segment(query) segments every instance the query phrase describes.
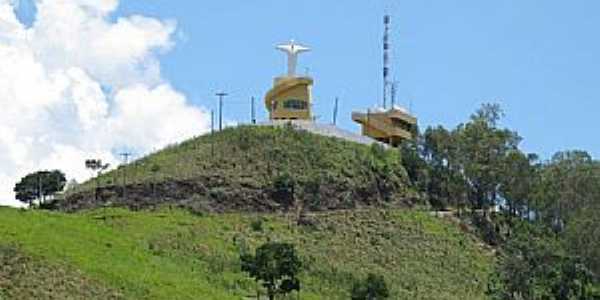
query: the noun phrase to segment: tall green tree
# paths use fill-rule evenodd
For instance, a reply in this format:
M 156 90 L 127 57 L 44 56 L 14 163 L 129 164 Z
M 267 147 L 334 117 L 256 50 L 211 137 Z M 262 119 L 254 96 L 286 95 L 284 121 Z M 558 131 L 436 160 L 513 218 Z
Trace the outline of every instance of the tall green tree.
M 537 166 L 536 168 L 537 155 L 531 154 L 528 155 L 518 150 L 509 151 L 505 159 L 503 173 L 500 184 L 500 194 L 508 208 L 508 213 L 513 216 L 527 217 L 529 220 L 531 213 L 531 203 L 534 186 L 538 177 Z
M 491 207 L 499 203 L 503 196 L 519 197 L 519 201 L 523 201 L 527 198 L 518 193 L 516 188 L 508 188 L 509 181 L 515 181 L 523 178 L 506 178 L 514 175 L 518 168 L 528 169 L 529 165 L 525 166 L 525 155 L 519 151 L 518 146 L 521 140 L 517 133 L 507 129 L 499 128 L 499 122 L 504 113 L 497 104 L 485 104 L 474 113 L 468 122 L 460 125 L 450 131 L 440 126 L 427 129 L 420 138 L 420 156 L 426 163 L 425 172 L 421 172 L 427 181 L 425 190 L 429 196 L 433 207 L 443 208 L 448 205 L 453 205 L 459 207 L 464 203 L 470 202 L 472 209 L 482 209 L 486 211 Z M 416 170 L 412 170 L 412 174 L 419 174 Z M 500 191 L 503 183 L 505 187 L 504 191 Z M 419 166 L 417 161 L 413 166 Z
M 576 300 L 598 299 L 593 287 L 593 275 L 581 259 L 568 253 L 561 242 L 554 233 L 550 232 L 547 227 L 538 224 L 534 225 L 520 221 L 513 227 L 514 231 L 509 240 L 503 245 L 500 260 L 489 286 L 489 293 L 492 299 L 507 300 L 527 299 L 538 300 Z
M 600 164 L 592 159 L 591 155 L 583 151 L 568 151 L 555 154 L 552 159 L 541 167 L 540 176 L 540 182 L 538 183 L 536 195 L 538 206 L 537 208 L 545 222 L 552 225 L 558 229 L 563 229 L 566 224 L 572 219 L 573 215 L 577 213 L 585 207 L 594 205 L 600 201 Z
M 58 170 L 53 171 L 40 171 L 26 175 L 15 185 L 14 190 L 16 195 L 16 199 L 31 206 L 32 206 L 35 200 L 38 200 L 42 205 L 47 198 L 63 190 L 66 184 L 66 179 L 65 174 Z
M 575 213 L 572 221 L 567 224 L 565 232 L 565 239 L 568 250 L 574 255 L 581 258 L 585 263 L 593 272 L 595 279 L 600 283 L 600 204 L 596 204 L 582 209 Z
M 294 291 L 300 291 L 300 281 L 297 277 L 301 270 L 302 264 L 296 253 L 294 245 L 286 243 L 270 242 L 259 247 L 254 255 L 246 253 L 240 256 L 242 272 L 246 272 L 258 282 L 261 282 L 264 288 L 266 288 L 269 299 L 273 300 L 277 294 L 288 294 Z
M 484 104 L 471 118 L 470 122 L 460 126 L 455 131 L 456 139 L 461 155 L 457 158 L 469 190 L 469 199 L 474 208 L 480 208 L 486 211 L 492 206 L 498 203 L 499 189 L 504 174 L 503 169 L 509 154 L 514 151 L 518 151 L 518 145 L 521 139 L 516 132 L 498 128 L 498 123 L 503 114 L 499 106 L 495 104 Z
M 454 133 L 449 131 L 439 125 L 438 127 L 426 129 L 422 137 L 421 155 L 427 166 L 426 172 L 427 176 L 427 181 L 425 190 L 429 196 L 431 204 L 438 209 L 443 209 L 457 200 L 461 198 L 462 187 L 464 187 L 464 182 L 462 182 L 462 177 L 457 174 L 458 161 L 456 155 L 456 142 Z

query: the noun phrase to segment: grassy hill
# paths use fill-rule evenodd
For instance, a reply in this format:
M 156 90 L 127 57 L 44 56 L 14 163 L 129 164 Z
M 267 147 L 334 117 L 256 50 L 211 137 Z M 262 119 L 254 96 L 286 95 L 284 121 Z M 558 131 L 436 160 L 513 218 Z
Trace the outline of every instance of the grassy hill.
M 425 212 L 375 209 L 331 212 L 308 215 L 314 222 L 309 226 L 298 226 L 282 214 L 233 214 L 201 215 L 182 210 L 159 209 L 153 212 L 133 212 L 121 209 L 98 210 L 72 214 L 0 208 L 0 299 L 19 299 L 64 299 L 241 299 L 255 295 L 256 284 L 239 270 L 239 252 L 244 246 L 252 249 L 268 240 L 287 241 L 295 244 L 305 265 L 302 277 L 302 299 L 348 299 L 352 282 L 370 272 L 384 275 L 390 286 L 393 299 L 484 299 L 484 290 L 493 259 L 474 238 L 463 232 L 453 221 L 436 218 Z
M 27 211 L 0 207 L 0 299 L 253 299 L 258 285 L 240 270 L 239 254 L 245 249 L 251 250 L 268 241 L 283 241 L 293 243 L 299 251 L 303 264 L 301 299 L 348 299 L 352 283 L 372 272 L 384 276 L 391 290 L 391 299 L 485 299 L 484 292 L 494 259 L 470 233 L 463 232 L 458 224 L 449 219 L 440 219 L 423 212 L 401 209 L 422 204 L 420 198 L 411 190 L 398 151 L 376 146 L 368 146 L 299 131 L 289 127 L 253 127 L 243 126 L 183 142 L 102 175 L 71 190 L 56 202 L 57 211 Z
M 194 211 L 210 211 L 225 212 L 252 211 L 269 212 L 286 210 L 292 207 L 312 211 L 353 208 L 376 205 L 401 206 L 414 205 L 417 199 L 408 187 L 406 174 L 397 151 L 384 149 L 380 146 L 368 146 L 296 130 L 290 127 L 241 126 L 183 142 L 100 176 L 97 181 L 88 182 L 70 191 L 59 205 L 62 210 L 75 211 L 107 205 L 144 208 L 168 203 Z

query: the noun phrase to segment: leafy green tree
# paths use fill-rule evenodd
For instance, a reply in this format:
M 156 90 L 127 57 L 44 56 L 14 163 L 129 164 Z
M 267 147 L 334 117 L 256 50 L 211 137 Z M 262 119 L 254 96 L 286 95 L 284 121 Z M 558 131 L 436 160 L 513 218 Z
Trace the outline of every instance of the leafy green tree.
M 32 176 L 26 176 L 19 181 L 14 187 L 14 191 L 16 195 L 16 199 L 24 203 L 29 205 L 31 208 L 33 201 L 39 197 L 39 186 L 37 180 Z
M 494 276 L 490 283 L 488 291 L 492 299 L 530 299 L 534 300 L 543 299 L 569 300 L 574 299 L 593 299 L 592 280 L 592 274 L 579 258 L 569 255 L 564 248 L 557 236 L 546 227 L 538 225 L 534 225 L 523 222 L 517 222 L 513 229 L 513 233 L 508 241 L 502 248 L 502 255 Z
M 559 230 L 564 229 L 565 225 L 571 220 L 573 216 L 586 207 L 600 203 L 600 164 L 594 161 L 590 155 L 586 152 L 580 151 L 569 151 L 556 153 L 552 159 L 541 167 L 540 174 L 540 180 L 537 185 L 535 196 L 538 210 L 543 221 Z
M 448 205 L 459 207 L 466 202 L 470 202 L 473 209 L 482 209 L 486 211 L 499 202 L 501 184 L 506 174 L 506 164 L 520 156 L 510 157 L 511 153 L 519 153 L 518 146 L 521 139 L 516 133 L 506 129 L 498 129 L 498 123 L 503 114 L 499 106 L 495 104 L 485 104 L 476 113 L 471 116 L 471 120 L 450 131 L 440 126 L 433 128 L 428 128 L 423 134 L 420 148 L 421 158 L 427 163 L 426 190 L 434 207 L 444 208 Z
M 593 272 L 597 281 L 600 281 L 600 207 L 600 203 L 596 205 L 584 208 L 575 214 L 572 221 L 567 224 L 565 232 L 565 240 L 569 252 L 576 256 L 581 257 L 584 262 Z
M 263 287 L 267 289 L 267 294 L 270 300 L 275 299 L 275 296 L 281 294 L 285 295 L 295 291 L 300 291 L 300 282 L 297 276 L 301 270 L 302 264 L 296 253 L 294 245 L 286 243 L 270 242 L 259 247 L 256 251 L 255 255 L 247 254 L 241 254 L 241 271 L 246 272 L 258 282 L 262 283 Z
M 406 171 L 411 184 L 421 191 L 426 191 L 429 180 L 428 163 L 421 157 L 422 145 L 422 139 L 417 133 L 417 141 L 409 141 L 400 145 L 400 148 L 402 165 Z
M 518 151 L 518 145 L 521 139 L 516 133 L 506 129 L 499 129 L 497 125 L 503 113 L 499 106 L 494 104 L 485 104 L 471 117 L 471 121 L 457 128 L 455 134 L 461 156 L 457 158 L 461 172 L 465 177 L 469 190 L 469 198 L 474 208 L 480 208 L 486 211 L 498 202 L 500 183 L 502 179 L 504 166 L 508 154 L 514 151 Z
M 351 300 L 373 300 L 388 299 L 390 295 L 388 290 L 387 285 L 383 276 L 370 273 L 364 280 L 357 281 L 353 286 L 351 293 Z
M 423 137 L 422 157 L 427 162 L 428 168 L 428 179 L 426 191 L 430 198 L 431 204 L 438 209 L 444 209 L 450 202 L 452 197 L 449 186 L 452 175 L 452 169 L 450 165 L 454 160 L 451 156 L 450 148 L 453 146 L 452 133 L 442 127 L 429 128 L 424 132 Z
M 503 174 L 501 178 L 500 187 L 499 191 L 502 197 L 505 201 L 510 215 L 530 218 L 531 200 L 534 185 L 538 175 L 535 163 L 537 156 L 532 154 L 527 155 L 520 151 L 516 150 L 509 152 L 505 158 Z
M 29 174 L 21 179 L 14 187 L 14 191 L 16 194 L 16 199 L 31 206 L 32 206 L 35 200 L 38 200 L 42 205 L 47 198 L 63 190 L 66 184 L 66 179 L 65 174 L 58 170 L 52 171 L 40 171 Z

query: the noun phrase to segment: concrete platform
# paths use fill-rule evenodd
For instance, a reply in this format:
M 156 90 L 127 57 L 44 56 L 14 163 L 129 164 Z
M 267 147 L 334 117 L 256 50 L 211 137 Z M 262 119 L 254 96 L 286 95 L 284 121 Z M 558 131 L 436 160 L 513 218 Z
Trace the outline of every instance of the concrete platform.
M 366 145 L 370 145 L 376 143 L 386 145 L 378 141 L 368 137 L 342 129 L 336 126 L 329 124 L 322 124 L 309 121 L 299 120 L 283 120 L 279 121 L 270 121 L 257 124 L 257 126 L 284 126 L 291 123 L 293 127 L 299 130 L 304 130 L 312 133 L 330 137 L 340 138 L 341 139 Z

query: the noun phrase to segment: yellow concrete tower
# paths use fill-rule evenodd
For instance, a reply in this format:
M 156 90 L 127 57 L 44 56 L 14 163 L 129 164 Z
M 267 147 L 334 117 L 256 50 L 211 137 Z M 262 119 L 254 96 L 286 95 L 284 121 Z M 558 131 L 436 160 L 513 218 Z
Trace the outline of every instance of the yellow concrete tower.
M 288 71 L 286 75 L 275 78 L 273 88 L 265 95 L 265 105 L 268 111 L 271 120 L 312 120 L 311 106 L 312 102 L 312 91 L 313 79 L 307 76 L 297 76 L 296 73 L 297 60 L 300 53 L 310 51 L 310 48 L 296 44 L 293 40 L 288 44 L 277 46 L 277 49 L 286 53 L 288 57 Z

